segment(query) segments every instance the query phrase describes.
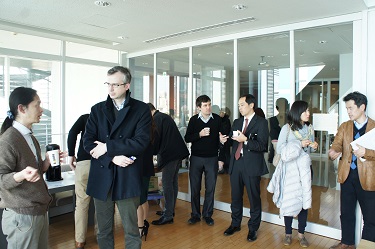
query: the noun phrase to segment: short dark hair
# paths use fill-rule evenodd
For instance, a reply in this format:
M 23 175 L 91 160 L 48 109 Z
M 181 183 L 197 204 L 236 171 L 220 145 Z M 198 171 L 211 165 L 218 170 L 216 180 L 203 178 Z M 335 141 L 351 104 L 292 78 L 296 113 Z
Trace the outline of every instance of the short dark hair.
M 31 88 L 23 87 L 18 87 L 13 90 L 9 97 L 9 104 L 10 112 L 12 116 L 13 116 L 11 120 L 8 116 L 4 121 L 3 124 L 2 123 L 0 134 L 3 134 L 11 125 L 12 127 L 13 120 L 15 120 L 18 115 L 18 105 L 20 104 L 24 106 L 28 106 L 34 99 L 37 94 L 37 91 Z
M 302 129 L 301 118 L 301 114 L 307 110 L 308 108 L 309 107 L 307 102 L 306 101 L 298 100 L 292 104 L 291 108 L 288 113 L 287 116 L 288 123 L 293 131 L 300 129 Z M 306 122 L 307 125 L 309 125 L 309 122 Z
M 152 111 L 156 110 L 155 106 L 151 103 L 147 103 L 148 107 L 149 107 L 150 111 Z
M 254 95 L 250 94 L 245 94 L 240 97 L 241 98 L 245 98 L 245 101 L 248 102 L 246 103 L 250 105 L 252 103 L 254 104 L 254 108 L 253 109 L 257 108 L 256 107 L 256 99 Z
M 201 107 L 201 104 L 204 102 L 209 102 L 212 100 L 206 95 L 202 95 L 198 97 L 197 97 L 196 101 L 196 105 L 197 107 Z
M 118 72 L 120 72 L 125 75 L 124 76 L 123 83 L 130 83 L 132 78 L 130 71 L 128 68 L 121 66 L 116 66 L 107 71 L 107 76 L 112 75 Z
M 358 108 L 363 104 L 365 105 L 365 111 L 367 107 L 367 97 L 363 94 L 357 91 L 350 93 L 343 98 L 344 103 L 345 102 L 349 102 L 347 101 L 353 100 L 355 104 Z

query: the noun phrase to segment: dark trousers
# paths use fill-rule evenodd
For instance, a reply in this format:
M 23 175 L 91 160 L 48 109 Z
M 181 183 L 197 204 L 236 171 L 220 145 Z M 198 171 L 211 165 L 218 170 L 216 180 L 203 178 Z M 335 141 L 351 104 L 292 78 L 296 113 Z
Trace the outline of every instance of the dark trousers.
M 302 234 L 304 234 L 307 223 L 308 210 L 306 209 L 302 209 L 298 215 L 298 232 Z M 293 217 L 291 216 L 284 216 L 285 232 L 287 234 L 292 234 L 292 225 Z
M 354 170 L 350 170 L 348 177 L 345 182 L 341 184 L 340 203 L 341 217 L 340 215 L 341 222 L 342 236 L 341 243 L 349 245 L 355 245 L 355 234 L 356 212 L 356 204 L 358 200 L 363 216 L 364 224 L 362 234 L 362 238 L 370 241 L 375 242 L 375 215 L 373 214 L 375 206 L 375 191 L 364 191 L 360 183 L 357 169 Z
M 111 194 L 109 194 L 107 200 L 103 201 L 94 198 L 94 202 L 95 206 L 97 222 L 98 226 L 97 239 L 98 244 L 100 249 L 114 249 L 114 219 L 115 203 L 116 203 L 121 219 L 124 231 L 125 243 L 126 248 L 136 249 L 140 249 L 142 242 L 139 233 L 137 221 L 137 209 L 139 205 L 139 197 L 134 197 L 116 201 L 111 201 Z
M 179 168 L 181 164 L 181 160 L 176 160 L 168 163 L 162 168 L 162 182 L 165 201 L 165 206 L 164 215 L 166 219 L 172 219 L 175 211 L 174 212 L 178 193 L 178 174 Z
M 191 191 L 191 197 L 192 217 L 201 217 L 200 206 L 200 195 L 202 180 L 202 175 L 204 172 L 205 180 L 205 195 L 202 213 L 202 217 L 211 217 L 213 213 L 214 200 L 214 196 L 215 190 L 218 171 L 218 157 L 203 157 L 191 156 L 191 162 L 189 171 L 189 175 Z
M 243 214 L 243 201 L 244 187 L 246 187 L 247 192 L 250 204 L 250 218 L 248 222 L 248 227 L 250 231 L 257 231 L 259 228 L 261 220 L 261 207 L 260 188 L 260 184 L 261 176 L 248 176 L 245 172 L 245 167 L 249 167 L 249 165 L 246 165 L 242 156 L 240 159 L 234 162 L 233 168 L 232 172 L 230 176 L 231 190 L 231 196 L 232 226 L 237 227 L 241 225 Z

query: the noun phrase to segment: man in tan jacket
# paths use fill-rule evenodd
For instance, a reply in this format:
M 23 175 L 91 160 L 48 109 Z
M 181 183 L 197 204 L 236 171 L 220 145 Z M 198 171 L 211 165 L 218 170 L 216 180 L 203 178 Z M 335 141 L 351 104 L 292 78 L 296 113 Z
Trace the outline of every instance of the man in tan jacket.
M 329 153 L 330 158 L 333 160 L 341 156 L 338 167 L 338 181 L 341 185 L 340 204 L 342 237 L 340 243 L 329 248 L 332 249 L 355 248 L 355 243 L 356 203 L 359 202 L 363 216 L 364 224 L 362 234 L 363 239 L 375 242 L 375 217 L 372 213 L 375 206 L 375 151 L 363 147 L 358 145 L 358 149 L 354 150 L 350 144 L 354 140 L 365 134 L 375 127 L 375 121 L 366 116 L 367 97 L 359 92 L 353 92 L 344 97 L 345 104 L 350 120 L 341 124 L 335 138 Z

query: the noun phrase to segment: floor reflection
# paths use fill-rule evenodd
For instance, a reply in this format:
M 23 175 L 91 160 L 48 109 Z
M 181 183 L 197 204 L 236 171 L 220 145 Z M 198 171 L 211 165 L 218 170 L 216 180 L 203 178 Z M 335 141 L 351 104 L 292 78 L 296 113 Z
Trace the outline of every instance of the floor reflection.
M 340 206 L 339 202 L 340 194 L 339 188 L 336 180 L 337 170 L 334 165 L 333 162 L 327 159 L 313 156 L 312 158 L 313 180 L 312 192 L 313 196 L 312 207 L 309 211 L 308 221 L 311 222 L 335 228 L 340 229 Z M 278 214 L 279 211 L 272 201 L 272 194 L 267 192 L 266 188 L 273 173 L 276 168 L 271 164 L 269 164 L 269 169 L 270 173 L 261 178 L 261 186 L 262 208 L 264 212 L 268 212 L 274 214 Z M 223 202 L 230 203 L 230 186 L 229 175 L 225 174 L 219 174 L 217 181 L 215 195 L 215 200 Z M 188 191 L 188 172 L 179 173 L 179 191 L 187 193 Z M 250 207 L 248 198 L 244 198 L 244 207 Z M 202 181 L 202 190 L 201 195 L 204 196 L 204 181 Z M 244 195 L 247 196 L 246 189 Z

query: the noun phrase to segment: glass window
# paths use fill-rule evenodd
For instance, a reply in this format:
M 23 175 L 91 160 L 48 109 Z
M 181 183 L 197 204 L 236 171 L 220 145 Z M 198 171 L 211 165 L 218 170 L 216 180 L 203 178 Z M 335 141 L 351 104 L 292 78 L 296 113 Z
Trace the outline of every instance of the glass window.
M 156 105 L 158 110 L 162 112 L 167 113 L 173 117 L 179 127 L 185 127 L 189 117 L 187 116 L 188 94 L 189 66 L 188 62 L 189 60 L 189 49 L 184 49 L 182 50 L 177 50 L 169 52 L 165 52 L 157 54 L 157 70 L 158 74 L 157 79 L 157 100 Z
M 271 35 L 246 39 L 239 40 L 238 45 L 238 51 L 240 86 L 240 96 L 247 93 L 253 94 L 256 98 L 258 102 L 258 107 L 261 107 L 267 118 L 278 114 L 279 119 L 282 115 L 281 126 L 285 123 L 286 104 L 277 111 L 276 106 L 276 102 L 281 98 L 289 100 L 293 93 L 290 92 L 291 76 L 290 78 L 289 47 L 289 33 L 280 33 Z
M 154 55 L 145 55 L 147 56 L 142 56 L 134 58 L 129 58 L 129 68 L 131 72 L 132 76 L 132 82 L 130 88 L 132 93 L 132 97 L 145 102 L 146 103 L 150 102 L 154 104 L 154 70 Z
M 234 76 L 233 41 L 194 47 L 193 50 L 193 94 L 192 98 L 195 107 L 195 101 L 197 97 L 204 94 L 210 97 L 213 108 L 213 112 L 219 113 L 221 109 L 227 109 L 229 114 L 233 109 L 233 82 Z
M 8 111 L 9 107 L 8 101 L 9 100 L 5 99 L 5 77 L 4 64 L 4 57 L 0 57 L 0 128 L 3 122 L 6 117 L 6 112 Z
M 351 87 L 352 83 L 347 84 L 348 80 L 352 78 L 353 50 L 353 28 L 352 24 L 337 25 L 296 31 L 295 36 L 296 87 L 296 100 L 303 100 L 309 103 L 310 117 L 312 123 L 314 126 L 314 114 L 319 113 L 337 115 L 339 101 Z M 315 139 L 319 144 L 319 149 L 316 154 L 312 156 L 313 184 L 313 208 L 314 212 L 309 213 L 308 221 L 328 226 L 333 228 L 340 229 L 340 224 L 339 203 L 339 185 L 336 181 L 336 174 L 337 170 L 332 161 L 328 160 L 327 155 L 329 146 L 334 137 L 326 131 L 322 131 L 315 129 Z
M 60 102 L 55 100 L 59 95 L 60 83 L 60 63 L 56 62 L 36 60 L 31 60 L 14 58 L 10 58 L 10 91 L 12 91 L 18 87 L 29 87 L 35 89 L 40 98 L 42 103 L 43 113 L 39 123 L 33 124 L 33 132 L 40 144 L 43 153 L 45 151 L 45 147 L 48 143 L 55 142 L 60 144 L 61 132 L 60 125 L 57 123 L 53 123 L 52 120 L 60 120 Z M 52 140 L 52 137 L 58 135 L 59 140 Z
M 43 53 L 47 54 L 60 55 L 61 51 L 61 41 L 59 40 L 52 39 L 23 34 L 15 32 L 0 30 L 0 43 L 2 48 L 21 50 Z
M 96 60 L 100 61 L 111 62 L 118 64 L 119 58 L 119 52 L 116 50 L 109 49 L 92 46 L 70 42 L 66 42 L 66 56 L 84 59 Z

